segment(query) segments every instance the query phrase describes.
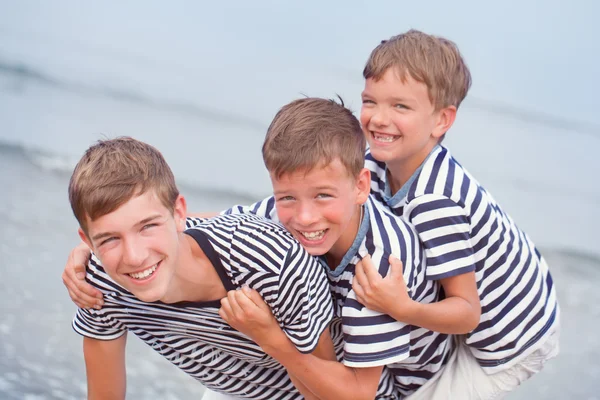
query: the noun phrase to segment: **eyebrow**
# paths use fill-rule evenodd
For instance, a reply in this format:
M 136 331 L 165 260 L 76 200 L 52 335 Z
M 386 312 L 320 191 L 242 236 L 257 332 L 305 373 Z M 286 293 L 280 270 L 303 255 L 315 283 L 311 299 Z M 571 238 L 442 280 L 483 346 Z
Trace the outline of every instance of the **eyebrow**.
M 96 241 L 104 238 L 113 236 L 117 234 L 117 232 L 102 232 L 98 234 L 97 234 L 92 237 L 92 241 Z M 143 219 L 135 224 L 136 226 L 143 225 L 156 219 L 160 218 L 162 216 L 159 214 L 155 214 Z

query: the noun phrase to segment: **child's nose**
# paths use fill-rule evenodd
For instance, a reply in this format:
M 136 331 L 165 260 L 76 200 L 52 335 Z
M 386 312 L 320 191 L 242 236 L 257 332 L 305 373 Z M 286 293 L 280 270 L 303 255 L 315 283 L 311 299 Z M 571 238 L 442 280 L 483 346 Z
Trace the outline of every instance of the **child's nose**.
M 145 254 L 146 254 L 145 248 L 139 243 L 134 239 L 130 238 L 124 241 L 123 262 L 129 266 L 139 266 L 143 263 L 146 258 Z
M 378 108 L 374 110 L 370 122 L 376 125 L 377 126 L 385 126 L 389 124 L 389 114 L 388 112 L 385 108 L 379 107 Z
M 308 226 L 315 222 L 318 218 L 313 207 L 309 205 L 301 205 L 296 217 L 298 222 L 304 226 Z

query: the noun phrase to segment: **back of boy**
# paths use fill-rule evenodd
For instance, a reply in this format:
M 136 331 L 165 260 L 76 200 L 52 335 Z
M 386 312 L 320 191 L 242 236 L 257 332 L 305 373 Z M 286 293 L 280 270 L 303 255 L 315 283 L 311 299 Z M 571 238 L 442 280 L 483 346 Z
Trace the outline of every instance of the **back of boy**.
M 372 171 L 371 189 L 374 196 L 393 211 L 415 226 L 426 253 L 428 279 L 438 280 L 474 271 L 481 305 L 481 318 L 478 326 L 466 336 L 465 342 L 482 369 L 490 377 L 512 369 L 517 378 L 508 384 L 496 385 L 496 390 L 509 391 L 541 369 L 545 361 L 558 354 L 559 308 L 551 275 L 545 261 L 530 239 L 499 206 L 492 197 L 451 155 L 440 143 L 453 121 L 458 107 L 466 95 L 471 82 L 470 73 L 453 42 L 416 31 L 410 31 L 382 42 L 372 53 L 363 72 L 366 82 L 361 120 L 370 147 L 366 156 L 366 167 Z M 419 91 L 427 89 L 427 96 L 419 98 Z M 475 380 L 469 384 L 476 387 L 479 383 Z M 472 396 L 483 392 L 471 391 Z M 456 379 L 470 379 L 454 375 Z

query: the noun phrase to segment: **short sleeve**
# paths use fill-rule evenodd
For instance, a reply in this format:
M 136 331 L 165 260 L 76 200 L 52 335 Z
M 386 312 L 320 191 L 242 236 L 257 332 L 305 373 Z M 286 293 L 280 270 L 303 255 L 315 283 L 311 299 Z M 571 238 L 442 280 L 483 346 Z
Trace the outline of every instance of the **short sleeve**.
M 103 310 L 85 309 L 78 309 L 72 322 L 72 326 L 75 331 L 81 335 L 87 337 L 100 340 L 112 340 L 121 336 L 126 332 L 126 328 L 119 322 L 104 316 Z
M 333 306 L 328 281 L 322 266 L 298 243 L 293 243 L 289 250 L 279 277 L 279 292 L 272 305 L 273 311 L 283 330 L 301 353 L 311 353 L 317 345 L 321 334 L 333 319 Z
M 228 209 L 221 212 L 222 215 L 237 214 L 252 214 L 266 218 L 271 220 L 278 221 L 276 209 L 275 204 L 275 198 L 271 195 L 270 197 L 255 203 L 249 206 L 236 205 Z
M 444 196 L 429 194 L 415 198 L 405 207 L 404 216 L 414 225 L 424 249 L 427 261 L 426 275 L 428 279 L 437 280 L 470 272 L 475 270 L 475 258 L 471 235 L 471 229 L 470 218 L 465 209 L 455 202 Z
M 206 220 L 205 218 L 189 217 L 187 217 L 186 220 L 186 229 L 189 229 L 194 228 L 198 226 L 204 221 Z

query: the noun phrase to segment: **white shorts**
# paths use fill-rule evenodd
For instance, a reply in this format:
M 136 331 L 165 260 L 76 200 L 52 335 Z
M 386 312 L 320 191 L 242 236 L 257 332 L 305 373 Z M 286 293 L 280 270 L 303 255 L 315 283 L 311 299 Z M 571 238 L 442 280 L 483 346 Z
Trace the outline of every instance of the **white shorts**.
M 404 399 L 408 400 L 434 400 L 438 399 L 451 400 L 495 400 L 504 398 L 506 395 L 532 376 L 542 370 L 545 362 L 557 356 L 559 351 L 559 327 L 557 326 L 540 347 L 517 364 L 505 370 L 489 375 L 483 370 L 465 343 L 463 337 L 457 337 L 457 343 L 456 348 L 444 368 L 435 375 L 415 392 Z

